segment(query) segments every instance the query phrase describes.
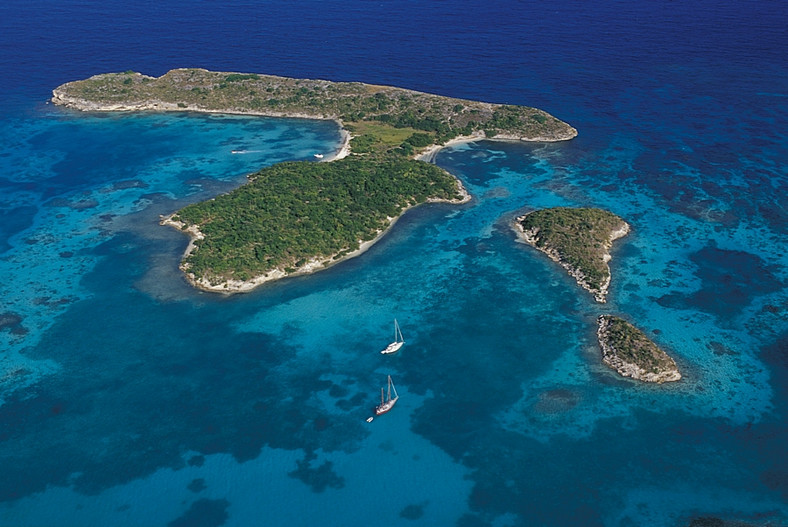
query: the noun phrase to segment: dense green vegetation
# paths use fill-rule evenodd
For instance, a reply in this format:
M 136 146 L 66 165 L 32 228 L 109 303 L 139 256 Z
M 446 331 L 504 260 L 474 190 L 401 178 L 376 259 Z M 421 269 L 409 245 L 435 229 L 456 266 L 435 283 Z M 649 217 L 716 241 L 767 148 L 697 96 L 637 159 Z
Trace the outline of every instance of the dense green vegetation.
M 603 337 L 608 345 L 615 350 L 617 356 L 625 362 L 637 365 L 648 373 L 657 373 L 676 368 L 675 362 L 639 329 L 622 318 L 610 315 L 602 315 L 599 323 L 604 324 Z
M 610 246 L 610 238 L 611 232 L 620 228 L 625 224 L 623 220 L 611 212 L 595 208 L 570 208 L 558 207 L 531 212 L 519 220 L 524 231 L 532 230 L 535 234 L 535 246 L 541 249 L 550 248 L 556 251 L 563 262 L 582 272 L 589 287 L 598 290 L 606 283 L 610 275 L 608 265 L 603 258 Z
M 176 218 L 188 225 L 196 225 L 206 238 L 195 242 L 198 248 L 184 262 L 192 273 L 217 284 L 229 279 L 246 280 L 276 268 L 295 269 L 314 256 L 323 257 L 340 256 L 358 248 L 360 242 L 372 239 L 408 206 L 424 202 L 429 198 L 460 199 L 456 180 L 446 172 L 431 164 L 400 158 L 381 160 L 347 158 L 329 163 L 297 162 L 282 163 L 261 170 L 250 176 L 250 182 L 232 192 L 208 201 L 188 206 L 178 212 Z

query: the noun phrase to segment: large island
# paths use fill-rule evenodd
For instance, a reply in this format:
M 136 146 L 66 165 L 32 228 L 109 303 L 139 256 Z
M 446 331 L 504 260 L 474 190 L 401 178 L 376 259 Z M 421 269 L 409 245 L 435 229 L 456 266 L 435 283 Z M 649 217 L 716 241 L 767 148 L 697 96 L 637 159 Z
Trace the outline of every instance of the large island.
M 412 128 L 425 132 L 439 145 L 460 135 L 531 141 L 558 141 L 570 139 L 578 135 L 575 129 L 545 112 L 531 107 L 496 104 L 446 97 L 394 87 L 360 83 L 291 78 L 267 75 L 217 72 L 191 68 L 173 70 L 157 78 L 133 72 L 102 74 L 83 80 L 66 83 L 53 90 L 52 101 L 57 104 L 85 111 L 189 111 L 337 120 L 341 122 L 378 122 L 398 128 Z
M 574 138 L 577 130 L 543 111 L 528 107 L 496 104 L 438 96 L 395 87 L 239 73 L 213 72 L 201 69 L 175 69 L 158 78 L 131 72 L 97 75 L 85 80 L 67 83 L 53 90 L 53 103 L 84 111 L 189 111 L 337 120 L 346 138 L 339 152 L 323 160 L 333 159 L 332 163 L 292 162 L 269 167 L 249 176 L 249 182 L 231 193 L 185 208 L 162 219 L 162 223 L 178 228 L 192 237 L 180 266 L 192 284 L 205 290 L 227 292 L 246 291 L 267 281 L 294 274 L 314 271 L 361 252 L 381 236 L 406 209 L 430 201 L 464 202 L 471 199 L 458 180 L 427 161 L 437 148 L 452 142 L 482 139 L 538 141 L 559 141 Z
M 192 283 L 205 290 L 235 292 L 247 291 L 263 283 L 297 273 L 308 273 L 361 253 L 379 238 L 407 208 L 430 201 L 465 202 L 471 198 L 458 181 L 435 165 L 406 159 L 373 160 L 347 158 L 328 163 L 300 162 L 281 163 L 261 170 L 248 176 L 249 182 L 234 191 L 204 202 L 190 205 L 162 219 L 162 223 L 174 226 L 190 234 L 192 239 L 180 266 Z

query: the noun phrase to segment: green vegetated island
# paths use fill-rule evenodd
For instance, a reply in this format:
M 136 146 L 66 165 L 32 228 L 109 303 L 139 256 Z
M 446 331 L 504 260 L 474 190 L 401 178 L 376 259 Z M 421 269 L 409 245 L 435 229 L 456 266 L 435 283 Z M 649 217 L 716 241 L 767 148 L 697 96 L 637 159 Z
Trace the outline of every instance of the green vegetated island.
M 247 291 L 268 281 L 296 274 L 312 272 L 361 253 L 378 239 L 406 209 L 427 202 L 465 203 L 472 198 L 457 179 L 430 162 L 437 150 L 452 143 L 484 139 L 545 142 L 569 140 L 577 135 L 576 129 L 539 109 L 445 97 L 388 86 L 193 69 L 175 69 L 158 78 L 131 72 L 103 74 L 64 84 L 53 90 L 53 103 L 84 111 L 149 111 L 200 112 L 334 120 L 340 125 L 342 148 L 318 162 L 284 162 L 248 175 L 248 182 L 235 190 L 204 202 L 192 204 L 162 219 L 161 224 L 174 226 L 191 237 L 180 265 L 190 283 L 207 291 L 229 293 Z M 619 218 L 600 209 L 554 209 L 530 213 L 516 221 L 523 238 L 565 267 L 602 303 L 610 281 L 607 250 L 615 238 L 627 234 L 629 226 Z
M 521 239 L 545 254 L 564 268 L 576 280 L 579 285 L 590 292 L 598 302 L 605 302 L 611 280 L 611 273 L 608 263 L 611 259 L 610 250 L 614 241 L 628 234 L 631 227 L 623 219 L 608 211 L 596 208 L 579 208 L 557 207 L 533 211 L 516 218 L 513 226 Z M 678 381 L 681 376 L 674 361 L 639 329 L 622 318 L 610 315 L 603 315 L 598 318 L 599 325 L 597 335 L 603 358 L 603 362 L 623 376 L 647 382 L 657 382 Z
M 605 302 L 611 279 L 608 263 L 611 257 L 609 251 L 614 241 L 628 234 L 630 227 L 623 219 L 608 211 L 595 208 L 577 208 L 558 207 L 534 211 L 517 218 L 515 222 L 515 229 L 523 240 L 544 253 L 567 270 L 580 286 L 592 293 L 598 302 Z
M 681 375 L 674 360 L 654 343 L 639 329 L 620 317 L 609 315 L 603 315 L 598 318 L 598 329 L 597 334 L 603 357 L 603 362 L 623 376 L 649 382 L 654 382 L 658 383 L 681 380 Z

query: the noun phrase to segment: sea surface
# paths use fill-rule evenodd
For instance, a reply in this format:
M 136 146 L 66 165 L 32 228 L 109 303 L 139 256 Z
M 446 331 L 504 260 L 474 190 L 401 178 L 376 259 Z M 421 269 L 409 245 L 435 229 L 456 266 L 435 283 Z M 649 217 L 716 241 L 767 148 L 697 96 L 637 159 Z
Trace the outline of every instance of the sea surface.
M 484 0 L 433 1 L 170 1 L 4 0 L 0 5 L 0 526 L 618 526 L 788 526 L 788 14 L 783 1 L 609 2 Z M 561 144 L 521 144 L 481 141 L 443 149 L 435 162 L 461 179 L 475 198 L 465 206 L 427 205 L 411 210 L 367 253 L 318 273 L 268 284 L 249 294 L 226 296 L 195 291 L 176 267 L 188 239 L 159 223 L 159 216 L 233 189 L 260 167 L 336 150 L 341 134 L 333 122 L 189 114 L 83 114 L 48 104 L 53 87 L 95 74 L 131 70 L 156 76 L 178 66 L 392 85 L 449 96 L 540 107 L 578 128 L 578 138 Z M 599 305 L 552 261 L 517 240 L 509 224 L 520 213 L 553 205 L 607 208 L 630 223 L 633 232 L 615 244 L 609 302 Z M 624 379 L 602 364 L 594 330 L 599 314 L 616 314 L 634 322 L 675 358 L 684 377 L 679 383 L 647 385 Z M 389 374 L 401 397 L 392 412 L 367 422 Z M 407 342 L 396 356 L 378 354 L 392 338 L 395 317 Z

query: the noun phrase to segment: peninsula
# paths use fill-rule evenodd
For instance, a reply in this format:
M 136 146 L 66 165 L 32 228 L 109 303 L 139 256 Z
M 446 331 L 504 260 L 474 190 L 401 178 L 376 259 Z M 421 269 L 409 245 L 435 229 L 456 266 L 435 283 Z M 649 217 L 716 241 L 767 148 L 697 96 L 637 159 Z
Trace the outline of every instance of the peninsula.
M 158 78 L 131 72 L 103 74 L 61 85 L 53 91 L 53 103 L 84 111 L 144 111 L 203 112 L 336 120 L 345 138 L 340 151 L 322 159 L 332 163 L 296 162 L 278 164 L 248 176 L 249 182 L 236 190 L 203 203 L 194 204 L 162 219 L 162 223 L 176 227 L 192 238 L 180 265 L 192 285 L 206 290 L 225 292 L 247 291 L 267 281 L 294 274 L 312 272 L 362 252 L 373 243 L 409 208 L 432 200 L 463 203 L 471 198 L 456 178 L 428 162 L 436 150 L 451 143 L 481 139 L 537 141 L 563 141 L 577 136 L 577 130 L 543 111 L 528 107 L 496 104 L 445 97 L 395 87 L 239 73 L 213 72 L 201 69 L 175 69 Z
M 629 225 L 621 218 L 610 212 L 595 208 L 574 208 L 558 207 L 534 211 L 516 218 L 513 225 L 514 229 L 522 240 L 539 250 L 566 269 L 579 285 L 590 292 L 598 302 L 605 303 L 611 279 L 611 275 L 608 263 L 611 258 L 609 251 L 612 246 L 613 241 L 626 235 L 630 229 Z
M 660 383 L 681 380 L 681 375 L 674 360 L 669 356 L 645 335 L 642 331 L 623 319 L 612 315 L 603 315 L 598 318 L 598 330 L 597 334 L 603 357 L 603 362 L 623 376 L 643 381 Z

